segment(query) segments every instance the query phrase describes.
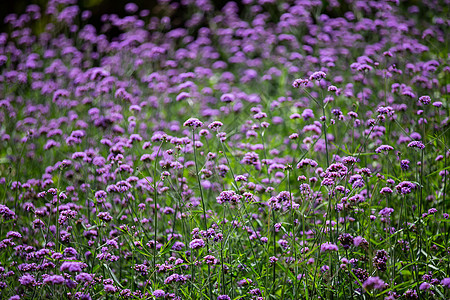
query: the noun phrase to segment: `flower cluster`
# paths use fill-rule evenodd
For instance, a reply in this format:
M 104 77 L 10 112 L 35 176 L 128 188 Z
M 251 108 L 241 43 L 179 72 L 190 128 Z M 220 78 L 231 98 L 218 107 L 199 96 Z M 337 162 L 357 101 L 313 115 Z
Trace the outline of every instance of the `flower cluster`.
M 160 0 L 126 4 L 117 14 L 86 10 L 86 0 L 49 0 L 29 5 L 22 11 L 6 15 L 0 36 L 0 294 L 2 299 L 237 299 L 450 299 L 448 224 L 450 185 L 448 131 L 450 120 L 448 97 L 450 67 L 445 50 L 449 22 L 446 1 L 278 0 L 213 1 L 209 0 Z

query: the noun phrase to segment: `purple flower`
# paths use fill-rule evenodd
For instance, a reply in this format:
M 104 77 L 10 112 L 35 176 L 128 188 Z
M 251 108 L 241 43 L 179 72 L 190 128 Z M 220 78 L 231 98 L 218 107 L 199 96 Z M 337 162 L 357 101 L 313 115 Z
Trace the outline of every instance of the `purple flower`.
M 165 297 L 166 293 L 162 290 L 155 290 L 152 295 L 157 298 L 164 297 Z
M 84 263 L 77 262 L 73 261 L 66 261 L 61 265 L 60 269 L 63 273 L 64 271 L 73 272 L 80 272 L 82 271 L 82 267 L 84 267 Z
M 218 197 L 216 197 L 217 203 L 221 204 L 226 203 L 230 203 L 235 204 L 239 202 L 242 198 L 242 196 L 241 196 L 230 190 L 231 191 L 222 191 Z
M 422 142 L 418 141 L 413 141 L 409 143 L 408 146 L 409 147 L 416 147 L 414 148 L 424 149 L 425 147 L 425 146 Z
M 188 93 L 186 92 L 181 92 L 181 93 L 177 95 L 176 100 L 178 102 L 186 99 L 192 96 Z
M 310 109 L 305 109 L 302 113 L 301 115 L 304 120 L 306 121 L 311 118 L 314 118 L 314 114 L 312 110 Z
M 428 282 L 424 282 L 419 286 L 419 290 L 426 290 L 430 288 L 431 286 Z
M 365 280 L 363 284 L 363 288 L 368 291 L 375 289 L 381 290 L 382 288 L 383 290 L 386 285 L 385 282 L 378 277 L 370 277 Z
M 317 71 L 319 72 L 314 72 L 309 78 L 310 81 L 316 80 L 320 80 L 326 78 L 326 73 L 321 71 Z
M 348 233 L 344 233 L 340 235 L 339 236 L 338 238 L 342 245 L 344 249 L 346 249 L 350 248 L 351 245 L 353 245 L 354 238 L 349 234 Z
M 327 265 L 323 265 L 320 269 L 320 271 L 323 273 L 327 273 L 325 272 L 329 271 L 329 266 Z
M 17 238 L 21 238 L 22 236 L 21 234 L 15 231 L 9 231 L 6 236 L 8 238 L 13 237 Z
M 97 216 L 100 219 L 106 222 L 110 222 L 113 218 L 108 212 L 99 212 Z
M 311 159 L 307 158 L 301 160 L 300 161 L 297 165 L 297 168 L 303 168 L 301 167 L 306 166 L 308 165 L 314 168 L 318 166 L 318 163 L 315 161 Z
M 382 106 L 377 109 L 377 112 L 382 115 L 392 116 L 393 115 L 395 111 L 394 110 L 391 106 L 382 107 L 384 106 Z
M 393 190 L 391 188 L 387 187 L 383 187 L 380 191 L 380 194 L 389 194 L 393 193 Z
M 321 245 L 321 252 L 332 251 L 338 251 L 338 249 L 337 245 L 333 244 L 329 242 L 327 242 Z
M 431 98 L 428 96 L 422 96 L 419 98 L 419 102 L 425 105 L 427 105 L 431 103 Z
M 227 94 L 223 94 L 220 98 L 221 101 L 224 102 L 228 103 L 230 102 L 234 102 L 235 98 L 236 97 L 232 94 L 228 93 Z
M 209 126 L 208 124 L 208 128 L 212 130 L 213 131 L 218 131 L 223 125 L 224 124 L 219 121 L 216 121 L 212 122 Z
M 227 295 L 219 295 L 217 298 L 217 300 L 231 300 L 231 298 Z
M 251 285 L 253 282 L 252 280 L 248 278 L 244 278 L 244 279 L 238 281 L 237 284 L 239 287 Z
M 278 258 L 277 258 L 273 256 L 271 257 L 269 257 L 269 262 L 272 264 L 278 261 Z
M 391 214 L 394 210 L 395 209 L 391 208 L 386 207 L 382 209 L 379 213 L 380 216 L 387 217 L 391 215 Z
M 106 191 L 100 190 L 96 192 L 95 193 L 94 197 L 98 200 L 99 199 L 105 199 L 107 197 L 107 193 L 105 192 Z
M 306 87 L 309 81 L 307 80 L 309 79 L 304 79 L 298 78 L 300 79 L 295 79 L 292 84 L 293 87 L 295 88 L 299 88 L 301 86 Z
M 64 249 L 64 254 L 66 258 L 71 257 L 76 257 L 78 254 L 76 250 L 72 247 L 68 247 Z
M 185 244 L 179 241 L 175 242 L 171 249 L 175 251 L 181 251 L 185 246 Z
M 402 182 L 401 182 L 395 187 L 398 193 L 403 194 L 408 194 L 412 192 L 412 189 L 416 188 L 414 187 L 416 186 L 412 183 L 408 181 L 404 181 Z
M 54 147 L 58 148 L 62 145 L 60 143 L 55 141 L 51 139 L 49 140 L 48 140 L 44 147 L 45 150 L 49 150 Z
M 90 282 L 94 279 L 93 278 L 90 274 L 86 273 L 81 273 L 77 275 L 76 275 L 75 279 L 78 281 L 83 282 Z
M 198 249 L 204 247 L 205 247 L 205 243 L 203 239 L 195 239 L 190 242 L 189 247 L 192 249 Z
M 104 285 L 104 290 L 108 293 L 115 293 L 117 292 L 117 288 L 111 284 L 108 284 Z
M 353 241 L 354 245 L 354 246 L 359 247 L 361 247 L 367 249 L 369 244 L 368 243 L 366 239 L 360 236 L 356 236 L 358 237 L 355 237 Z
M 409 289 L 403 294 L 406 298 L 407 299 L 418 299 L 418 295 L 416 291 L 411 289 Z
M 450 278 L 444 278 L 443 280 L 442 278 L 441 285 L 442 285 L 448 289 L 450 289 Z
M 63 284 L 65 281 L 64 277 L 60 275 L 52 275 L 47 277 L 43 280 L 44 284 L 50 284 L 54 285 L 59 284 Z
M 34 284 L 35 283 L 35 279 L 34 276 L 27 273 L 25 274 L 19 278 L 20 285 L 21 284 L 25 286 L 30 286 Z
M 401 169 L 403 170 L 407 170 L 409 169 L 409 165 L 410 161 L 408 160 L 401 160 Z
M 260 170 L 261 166 L 259 159 L 259 155 L 257 153 L 253 152 L 247 152 L 244 156 L 241 162 L 241 163 L 255 166 L 256 171 L 257 170 Z
M 378 147 L 375 151 L 377 153 L 386 152 L 394 150 L 394 148 L 392 146 L 388 145 L 382 145 Z
M 437 211 L 437 209 L 435 208 L 431 208 L 428 210 L 428 214 L 435 214 Z
M 379 270 L 382 271 L 386 271 L 387 267 L 386 268 L 387 261 L 389 257 L 388 253 L 383 249 L 377 251 L 375 256 L 373 259 L 373 266 Z
M 186 121 L 185 121 L 183 125 L 186 127 L 198 128 L 203 126 L 203 123 L 196 118 L 190 118 Z
M 125 11 L 129 13 L 134 13 L 138 10 L 138 6 L 134 3 L 130 3 L 132 2 L 125 4 Z

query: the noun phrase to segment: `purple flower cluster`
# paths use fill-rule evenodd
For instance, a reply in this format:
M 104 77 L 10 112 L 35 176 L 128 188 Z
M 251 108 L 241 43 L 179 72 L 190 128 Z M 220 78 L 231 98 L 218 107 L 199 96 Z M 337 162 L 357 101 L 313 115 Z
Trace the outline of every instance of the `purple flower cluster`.
M 202 0 L 160 0 L 145 4 L 127 3 L 120 13 L 97 16 L 76 0 L 50 0 L 44 5 L 28 5 L 22 13 L 7 14 L 0 37 L 0 215 L 0 293 L 4 299 L 42 299 L 56 296 L 77 299 L 111 298 L 134 299 L 253 299 L 353 298 L 424 299 L 449 296 L 448 257 L 449 180 L 447 130 L 450 122 L 447 79 L 450 68 L 444 55 L 449 21 L 445 4 L 438 1 L 389 1 L 245 0 L 241 2 Z

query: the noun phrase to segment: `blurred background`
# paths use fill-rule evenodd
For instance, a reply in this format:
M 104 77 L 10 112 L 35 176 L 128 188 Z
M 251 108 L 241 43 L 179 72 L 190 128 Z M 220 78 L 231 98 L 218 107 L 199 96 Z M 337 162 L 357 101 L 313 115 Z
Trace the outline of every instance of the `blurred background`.
M 81 11 L 88 10 L 92 12 L 92 16 L 88 22 L 99 29 L 101 23 L 100 19 L 103 14 L 116 14 L 121 17 L 126 15 L 124 8 L 125 5 L 130 2 L 137 4 L 140 10 L 147 9 L 150 11 L 150 16 L 157 16 L 161 17 L 164 13 L 158 4 L 158 0 L 78 0 L 77 3 Z M 41 6 L 41 12 L 44 12 L 47 5 L 47 0 L 0 0 L 0 32 L 8 31 L 8 26 L 4 24 L 4 20 L 7 15 L 12 13 L 19 14 L 24 13 L 27 6 L 31 4 L 35 4 Z M 171 16 L 173 25 L 180 25 L 185 20 L 183 17 L 183 12 L 181 9 L 177 9 L 173 15 Z M 212 0 L 215 9 L 221 9 L 229 0 Z M 238 0 L 234 2 L 241 2 Z
M 82 0 L 77 0 L 77 4 L 81 11 L 89 10 L 92 14 L 87 22 L 95 26 L 99 31 L 103 22 L 101 22 L 101 16 L 105 14 L 115 14 L 122 18 L 127 15 L 124 8 L 126 4 L 132 2 L 138 5 L 139 10 L 148 10 L 150 17 L 155 16 L 160 18 L 169 15 L 172 29 L 183 26 L 185 21 L 187 21 L 191 15 L 186 12 L 186 6 L 178 5 L 184 0 Z M 41 8 L 42 17 L 32 28 L 35 34 L 40 33 L 45 30 L 45 24 L 50 21 L 45 14 L 48 0 L 0 0 L 0 32 L 9 32 L 11 27 L 5 24 L 4 20 L 6 16 L 12 13 L 20 15 L 24 13 L 28 5 L 35 4 Z M 416 16 L 421 20 L 429 20 L 434 17 L 434 13 L 428 6 L 435 2 L 446 1 L 450 0 L 403 0 L 399 2 L 399 6 L 405 9 L 412 5 L 418 6 L 420 10 Z M 328 5 L 329 0 L 322 0 L 323 4 L 323 12 L 332 17 L 339 17 L 351 9 L 349 5 L 354 0 L 337 0 L 340 4 L 339 7 L 332 7 Z M 210 0 L 214 10 L 221 10 L 229 0 Z M 157 1 L 174 4 L 170 13 L 159 4 Z M 107 33 L 109 37 L 116 36 L 121 32 L 112 30 Z M 245 6 L 241 0 L 231 0 L 237 3 L 240 10 Z M 266 10 L 271 5 L 263 5 Z M 272 15 L 277 10 L 270 10 Z M 428 5 L 423 4 L 428 3 Z

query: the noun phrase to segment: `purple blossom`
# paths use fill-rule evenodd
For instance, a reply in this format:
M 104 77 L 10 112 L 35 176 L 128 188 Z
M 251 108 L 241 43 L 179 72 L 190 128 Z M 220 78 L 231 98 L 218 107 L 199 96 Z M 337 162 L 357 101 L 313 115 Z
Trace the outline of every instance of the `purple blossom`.
M 375 256 L 373 259 L 373 266 L 379 270 L 383 272 L 384 270 L 385 272 L 387 268 L 386 264 L 389 257 L 388 253 L 383 249 L 384 250 L 379 250 L 377 251 Z
M 65 281 L 64 277 L 60 275 L 52 275 L 47 277 L 43 280 L 44 284 L 50 284 L 54 285 L 63 284 Z
M 314 72 L 309 78 L 310 81 L 317 80 L 325 79 L 326 77 L 326 73 L 321 71 L 317 71 L 319 72 Z
M 298 88 L 302 86 L 305 87 L 307 86 L 309 82 L 308 79 L 304 79 L 300 78 L 299 79 L 295 79 L 292 84 L 292 85 L 294 88 Z
M 408 160 L 401 160 L 401 169 L 403 170 L 407 170 L 409 169 L 409 165 L 410 161 Z
M 203 126 L 203 123 L 197 119 L 195 118 L 191 118 L 186 121 L 185 121 L 183 125 L 186 127 L 198 128 Z
M 427 105 L 431 103 L 431 98 L 428 96 L 422 96 L 420 97 L 419 98 L 419 102 L 423 104 L 423 105 Z
M 223 94 L 220 98 L 221 101 L 224 102 L 228 103 L 236 101 L 235 100 L 235 96 L 233 94 L 227 93 L 225 94 Z
M 321 250 L 321 252 L 334 251 L 338 251 L 338 249 L 337 245 L 333 244 L 329 242 L 325 242 L 327 243 L 322 244 L 320 248 Z
M 166 293 L 162 290 L 158 289 L 158 290 L 153 291 L 153 294 L 152 295 L 156 298 L 158 298 L 165 297 Z
M 374 290 L 375 289 L 380 290 L 384 289 L 386 285 L 385 282 L 378 277 L 370 277 L 368 278 L 363 283 L 363 288 L 368 291 Z
M 301 115 L 304 120 L 307 121 L 309 119 L 314 118 L 314 114 L 312 110 L 310 109 L 305 109 L 302 113 Z
M 63 273 L 64 271 L 73 272 L 80 272 L 83 270 L 81 269 L 85 267 L 85 264 L 83 263 L 72 261 L 66 261 L 61 265 L 60 269 Z
M 347 233 L 340 234 L 338 238 L 342 245 L 344 249 L 349 249 L 352 244 L 353 246 L 354 239 L 351 235 Z
M 30 286 L 35 284 L 36 283 L 35 278 L 34 276 L 27 273 L 23 275 L 19 278 L 20 285 L 21 284 L 25 286 Z
M 426 282 L 423 282 L 421 285 L 420 283 L 419 290 L 427 290 L 432 286 L 428 283 Z
M 409 143 L 408 146 L 409 147 L 416 147 L 414 148 L 424 149 L 425 147 L 425 145 L 419 141 L 413 141 Z
M 203 239 L 195 239 L 190 242 L 189 247 L 192 249 L 197 249 L 205 247 L 206 244 L 205 243 Z
M 219 121 L 215 121 L 213 122 L 209 125 L 208 124 L 208 128 L 214 131 L 218 131 L 223 125 L 224 124 Z
M 90 274 L 86 273 L 78 273 L 80 274 L 76 275 L 75 279 L 78 281 L 83 282 L 90 282 L 94 279 L 93 278 Z
M 398 193 L 403 194 L 407 194 L 411 193 L 414 188 L 415 188 L 415 184 L 412 183 L 408 181 L 404 181 L 402 182 L 401 182 L 396 186 L 395 187 Z
M 356 236 L 358 237 L 355 237 L 353 241 L 354 245 L 354 246 L 358 247 L 367 248 L 369 244 L 368 243 L 366 239 L 360 236 Z
M 377 153 L 386 152 L 394 150 L 394 148 L 392 146 L 388 145 L 382 145 L 378 147 L 375 151 Z
M 393 193 L 393 190 L 391 188 L 387 187 L 383 187 L 380 191 L 380 194 L 389 194 Z
M 442 285 L 448 289 L 450 289 L 450 278 L 445 278 L 443 279 L 442 279 L 440 283 L 442 284 L 440 285 Z

